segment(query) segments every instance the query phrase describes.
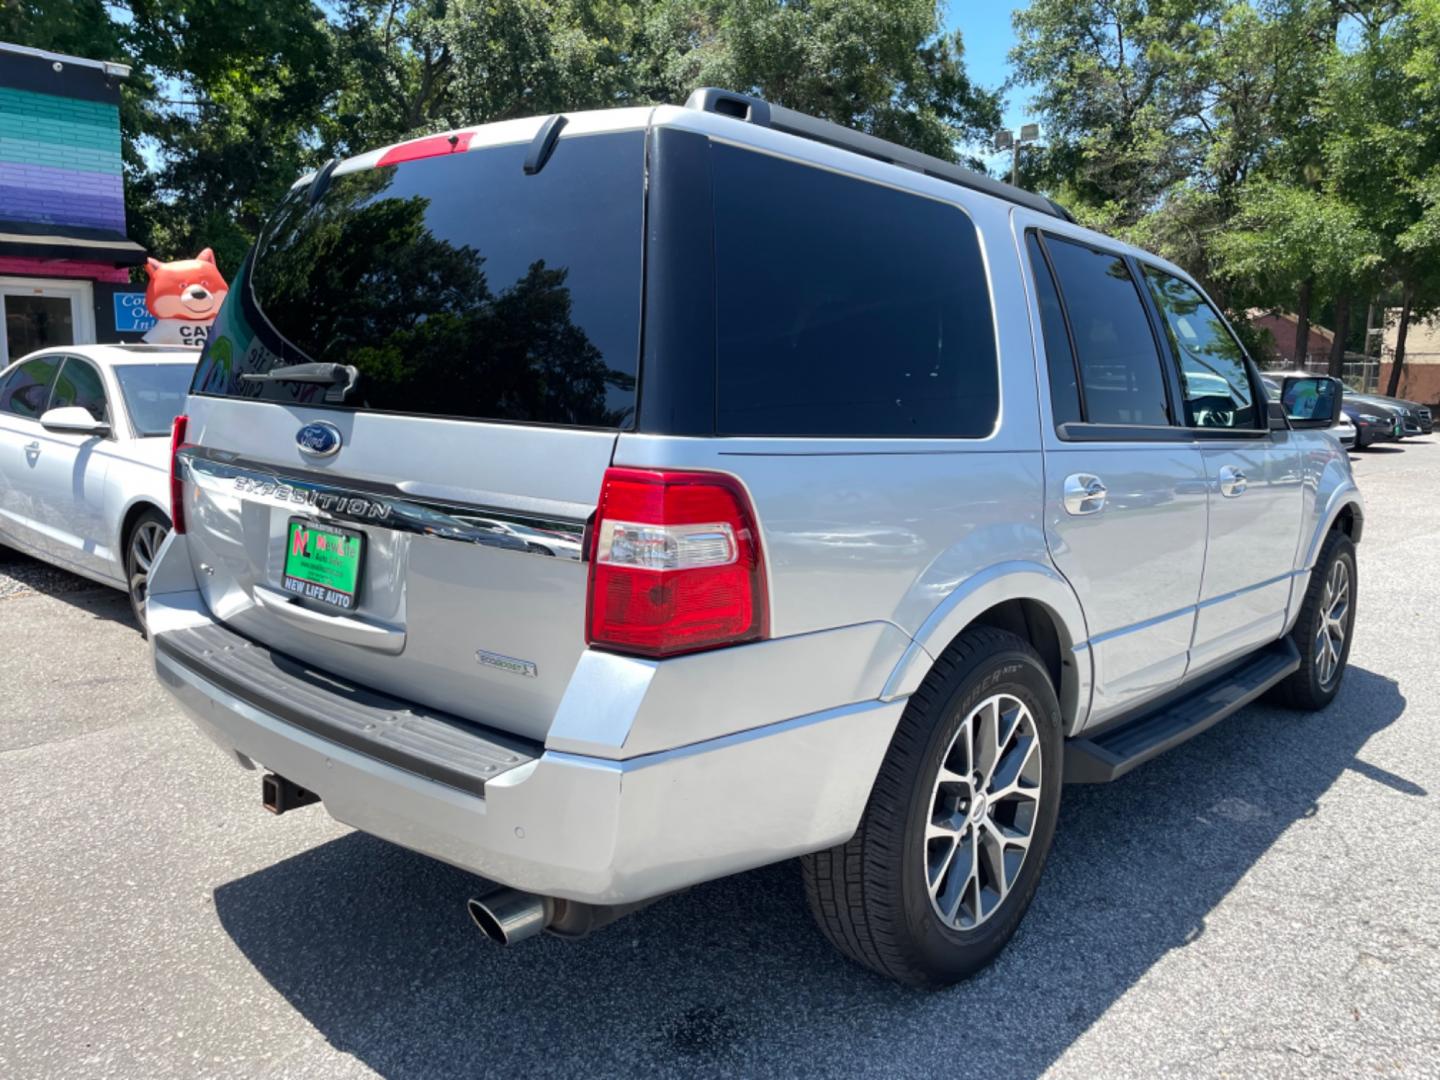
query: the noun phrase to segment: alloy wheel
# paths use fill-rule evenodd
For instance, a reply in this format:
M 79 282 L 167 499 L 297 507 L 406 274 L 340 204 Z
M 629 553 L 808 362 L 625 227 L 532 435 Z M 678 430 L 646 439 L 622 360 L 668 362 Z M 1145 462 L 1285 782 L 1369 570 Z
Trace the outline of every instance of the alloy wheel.
M 951 929 L 972 931 L 998 911 L 1022 871 L 1038 817 L 1043 761 L 1034 719 L 1027 707 L 1013 695 L 999 694 L 983 700 L 960 725 L 940 765 L 932 793 L 924 837 L 923 863 L 928 893 L 935 912 Z
M 148 589 L 148 581 L 155 558 L 168 533 L 165 526 L 155 521 L 144 521 L 135 530 L 130 539 L 129 578 L 129 591 L 137 612 L 143 612 Z
M 1337 558 L 1331 567 L 1325 585 L 1320 608 L 1321 616 L 1315 639 L 1315 651 L 1319 681 L 1322 688 L 1328 689 L 1338 676 L 1345 642 L 1350 604 L 1350 575 L 1347 561 Z

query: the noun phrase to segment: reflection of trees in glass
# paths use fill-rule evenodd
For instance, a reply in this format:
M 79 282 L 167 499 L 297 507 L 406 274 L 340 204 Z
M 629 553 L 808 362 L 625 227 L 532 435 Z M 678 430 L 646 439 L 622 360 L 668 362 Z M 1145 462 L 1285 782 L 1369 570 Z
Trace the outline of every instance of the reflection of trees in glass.
M 286 362 L 321 361 L 355 365 L 363 373 L 359 391 L 365 406 L 392 411 L 617 427 L 630 409 L 606 409 L 608 389 L 633 390 L 633 376 L 608 369 L 599 350 L 573 321 L 567 270 L 534 261 L 522 277 L 496 293 L 487 279 L 484 256 L 470 245 L 457 245 L 433 235 L 425 219 L 431 203 L 425 196 L 385 197 L 395 170 L 377 169 L 340 176 L 318 206 L 293 197 L 276 218 L 259 251 L 254 272 L 255 299 L 267 319 L 303 356 L 286 355 Z M 260 396 L 298 400 L 299 385 L 278 392 L 271 384 Z
M 1180 358 L 1187 399 L 1226 397 L 1236 407 L 1249 406 L 1251 398 L 1241 347 L 1220 321 L 1219 316 L 1193 287 L 1173 276 L 1147 269 L 1145 273 L 1155 300 L 1163 315 L 1167 336 Z M 1181 340 L 1178 320 L 1188 319 L 1194 332 L 1194 338 Z

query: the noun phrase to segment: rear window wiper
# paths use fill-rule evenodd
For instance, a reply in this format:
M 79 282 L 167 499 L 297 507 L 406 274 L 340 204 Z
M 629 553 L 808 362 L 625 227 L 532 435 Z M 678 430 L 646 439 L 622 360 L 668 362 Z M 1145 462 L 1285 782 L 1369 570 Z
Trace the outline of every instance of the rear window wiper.
M 356 366 L 333 363 L 305 363 L 278 367 L 262 373 L 245 373 L 240 376 L 242 382 L 289 382 L 328 385 L 324 400 L 330 403 L 342 403 L 355 388 L 361 374 Z

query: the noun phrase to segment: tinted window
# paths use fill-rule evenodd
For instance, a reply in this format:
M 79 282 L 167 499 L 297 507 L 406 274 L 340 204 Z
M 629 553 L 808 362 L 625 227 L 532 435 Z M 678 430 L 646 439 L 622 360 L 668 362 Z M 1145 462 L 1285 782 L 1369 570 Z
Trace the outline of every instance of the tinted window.
M 109 416 L 104 386 L 100 373 L 90 363 L 73 358 L 67 358 L 55 382 L 47 410 L 65 407 L 82 407 L 97 421 L 109 421 Z
M 1178 357 L 1187 426 L 1200 427 L 1258 428 L 1260 423 L 1243 351 L 1218 314 L 1194 287 L 1175 277 L 1147 266 L 1144 273 L 1164 322 L 1169 340 Z
M 528 144 L 481 149 L 340 174 L 313 206 L 307 189 L 293 190 L 263 231 L 249 265 L 221 312 L 196 375 L 196 392 L 321 405 L 324 387 L 297 383 L 241 381 L 242 373 L 263 373 L 276 366 L 315 361 L 355 365 L 363 377 L 347 406 L 383 411 L 511 421 L 615 427 L 626 421 L 634 405 L 640 316 L 644 134 L 626 133 L 562 138 L 545 167 L 533 177 L 523 171 Z
M 1037 234 L 1031 231 L 1027 236 L 1027 247 L 1036 285 L 1055 425 L 1081 421 L 1074 354 L 1071 347 L 1064 314 L 1057 291 Z
M 842 436 L 985 436 L 993 430 L 998 410 L 998 377 L 989 292 L 975 228 L 966 215 L 951 205 L 718 143 L 712 149 L 714 191 L 717 346 L 717 428 L 723 434 Z
M 1170 422 L 1159 354 L 1136 284 L 1122 258 L 1048 235 L 1046 239 L 1078 350 L 1087 422 L 1098 424 L 1139 425 L 1166 425 Z
M 182 412 L 194 369 L 187 364 L 131 364 L 118 366 L 114 370 L 133 424 L 139 436 L 168 436 L 175 416 Z
M 60 365 L 61 358 L 50 356 L 33 359 L 22 364 L 8 377 L 0 391 L 0 411 L 30 418 L 38 418 L 45 409 L 52 381 Z

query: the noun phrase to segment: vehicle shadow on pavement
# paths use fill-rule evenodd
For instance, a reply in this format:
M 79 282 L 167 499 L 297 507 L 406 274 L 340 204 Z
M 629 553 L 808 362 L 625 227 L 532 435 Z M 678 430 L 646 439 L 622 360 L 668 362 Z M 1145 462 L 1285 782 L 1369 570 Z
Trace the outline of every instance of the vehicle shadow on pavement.
M 20 598 L 33 594 L 46 596 L 60 601 L 99 619 L 120 623 L 140 632 L 125 591 L 77 575 L 64 568 L 38 560 L 28 555 L 0 545 L 0 599 Z
M 214 898 L 222 925 L 253 965 L 332 1045 L 388 1077 L 428 1077 L 511 1071 L 557 1075 L 629 1073 L 1038 1075 L 1159 960 L 1201 938 L 1210 912 L 1286 830 L 1325 821 L 1327 791 L 1349 769 L 1378 785 L 1386 798 L 1425 795 L 1415 783 L 1368 764 L 1359 756 L 1367 740 L 1401 716 L 1406 702 L 1393 681 L 1353 666 L 1334 705 L 1317 715 L 1254 706 L 1113 785 L 1067 788 L 1054 850 L 1031 912 L 999 963 L 966 984 L 932 995 L 895 987 L 835 955 L 810 921 L 795 863 L 782 864 L 702 886 L 643 910 L 578 943 L 542 937 L 507 950 L 490 944 L 470 924 L 463 901 L 486 886 L 474 877 L 356 832 L 218 888 Z M 1290 862 L 1275 884 L 1275 903 L 1253 913 L 1287 927 L 1285 892 L 1306 888 Z

